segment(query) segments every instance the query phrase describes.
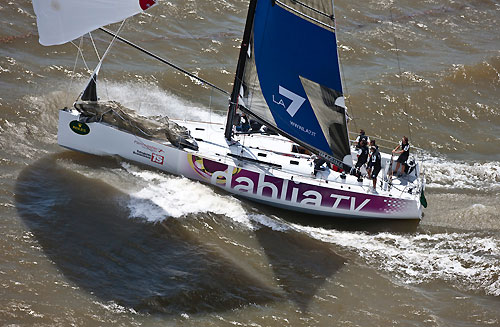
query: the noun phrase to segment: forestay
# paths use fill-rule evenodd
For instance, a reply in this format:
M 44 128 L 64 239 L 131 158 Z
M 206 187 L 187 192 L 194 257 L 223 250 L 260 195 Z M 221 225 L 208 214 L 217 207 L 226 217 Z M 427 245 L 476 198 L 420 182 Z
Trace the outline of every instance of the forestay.
M 68 42 L 96 29 L 105 25 L 118 22 L 145 10 L 156 4 L 156 0 L 33 0 L 33 5 L 35 13 L 37 17 L 37 24 L 40 38 L 39 42 L 46 46 L 62 44 Z
M 239 105 L 258 118 L 287 136 L 305 145 L 310 149 L 333 162 L 341 162 L 352 166 L 349 147 L 346 112 L 339 69 L 332 0 L 302 0 L 298 1 L 286 0 L 258 0 L 253 21 L 253 30 L 250 38 L 243 78 L 239 92 Z

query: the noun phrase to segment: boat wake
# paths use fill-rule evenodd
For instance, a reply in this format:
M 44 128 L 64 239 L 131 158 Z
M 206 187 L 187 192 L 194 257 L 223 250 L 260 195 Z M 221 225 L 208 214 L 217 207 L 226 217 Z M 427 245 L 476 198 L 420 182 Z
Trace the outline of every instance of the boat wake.
M 443 158 L 429 156 L 425 159 L 424 164 L 426 175 L 426 187 L 441 190 L 464 190 L 496 192 L 500 191 L 500 162 L 496 161 L 484 162 L 476 162 L 454 161 Z
M 483 236 L 470 233 L 443 233 L 433 234 L 399 235 L 388 233 L 381 233 L 373 235 L 315 228 L 294 225 L 295 229 L 303 231 L 314 238 L 320 240 L 353 250 L 364 260 L 369 264 L 375 266 L 389 274 L 404 284 L 416 284 L 429 283 L 435 280 L 443 280 L 459 287 L 464 287 L 470 290 L 480 290 L 491 295 L 500 296 L 500 282 L 498 278 L 500 271 L 499 259 L 500 255 L 500 241 L 492 236 Z
M 135 83 L 128 83 L 106 82 L 106 96 L 119 102 L 145 116 L 166 115 L 171 118 L 220 123 L 224 123 L 225 116 L 212 110 L 206 106 L 190 102 L 182 98 L 169 93 L 154 84 L 142 85 Z M 479 162 L 477 161 L 471 162 L 450 160 L 446 158 L 429 155 L 424 155 L 424 165 L 426 173 L 426 187 L 441 190 L 453 190 L 500 191 L 500 162 L 496 161 Z M 182 117 L 178 115 L 182 112 Z M 145 97 L 149 100 L 144 101 Z
M 146 182 L 148 186 L 134 193 L 127 205 L 131 213 L 131 217 L 142 218 L 149 222 L 160 222 L 168 218 L 177 218 L 184 217 L 188 215 L 210 212 L 226 216 L 236 222 L 249 228 L 253 227 L 250 216 L 241 201 L 233 197 L 216 193 L 213 188 L 195 181 L 190 180 L 186 178 L 178 177 L 145 170 L 141 170 L 127 163 L 122 163 L 123 168 L 132 175 Z
M 211 212 L 225 216 L 242 228 L 255 231 L 264 226 L 276 232 L 297 232 L 318 240 L 342 248 L 336 252 L 355 252 L 357 258 L 367 264 L 385 272 L 398 283 L 414 285 L 430 283 L 436 280 L 444 281 L 461 288 L 480 291 L 490 295 L 500 296 L 500 282 L 498 278 L 500 271 L 500 240 L 490 234 L 478 232 L 431 233 L 404 234 L 355 232 L 306 226 L 289 222 L 277 216 L 262 213 L 231 196 L 218 193 L 211 187 L 179 177 L 170 176 L 150 171 L 142 171 L 130 164 L 121 164 L 129 173 L 146 182 L 147 186 L 135 193 L 127 204 L 133 218 L 140 218 L 150 222 L 159 222 L 171 217 L 176 218 Z M 452 182 L 458 184 L 460 180 Z

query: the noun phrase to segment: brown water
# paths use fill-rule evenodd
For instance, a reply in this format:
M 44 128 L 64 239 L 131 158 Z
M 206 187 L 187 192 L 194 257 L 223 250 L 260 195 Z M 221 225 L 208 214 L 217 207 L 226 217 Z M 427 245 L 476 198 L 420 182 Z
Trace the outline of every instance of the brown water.
M 336 1 L 338 36 L 348 104 L 352 117 L 351 130 L 362 128 L 375 137 L 396 140 L 405 134 L 426 153 L 428 207 L 420 224 L 403 223 L 331 221 L 276 210 L 239 200 L 205 185 L 111 158 L 101 158 L 65 150 L 56 145 L 57 110 L 75 100 L 89 75 L 80 59 L 73 75 L 76 49 L 72 44 L 47 48 L 39 45 L 31 1 L 0 1 L 0 325 L 275 326 L 467 326 L 500 325 L 500 32 L 500 1 L 431 0 L 425 1 Z M 148 13 L 128 20 L 121 35 L 230 91 L 247 7 L 247 1 L 176 1 L 162 1 Z M 172 117 L 211 120 L 223 119 L 227 97 L 196 84 L 179 73 L 118 43 L 103 65 L 100 97 L 118 100 L 144 114 L 166 113 Z M 84 44 L 86 62 L 92 68 L 97 61 L 88 37 Z M 93 36 L 102 55 L 110 38 L 96 31 Z

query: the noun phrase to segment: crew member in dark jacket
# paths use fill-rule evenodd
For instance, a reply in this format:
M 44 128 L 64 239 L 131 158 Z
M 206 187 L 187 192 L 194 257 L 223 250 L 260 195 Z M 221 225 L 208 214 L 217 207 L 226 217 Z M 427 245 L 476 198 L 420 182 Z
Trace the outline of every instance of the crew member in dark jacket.
M 357 149 L 361 148 L 362 144 L 361 144 L 364 139 L 367 143 L 368 145 L 370 142 L 370 140 L 368 136 L 366 135 L 364 130 L 362 129 L 361 128 L 359 133 L 360 133 L 357 137 L 355 141 L 355 145 L 356 149 Z
M 381 156 L 379 151 L 378 150 L 377 146 L 374 145 L 370 147 L 370 158 L 367 167 L 368 174 L 371 179 L 372 179 L 373 183 L 373 189 L 376 190 L 376 188 L 377 176 L 381 169 Z
M 247 117 L 245 113 L 242 113 L 241 116 L 240 120 L 240 124 L 236 126 L 236 131 L 241 132 L 248 132 L 250 129 L 250 121 L 248 117 Z
M 363 138 L 360 142 L 360 146 L 358 150 L 357 160 L 354 173 L 358 178 L 358 182 L 361 177 L 361 175 L 360 168 L 368 161 L 369 151 L 367 144 L 367 140 Z
M 399 169 L 400 165 L 402 165 L 402 169 L 401 174 L 397 175 L 402 177 L 402 175 L 405 170 L 406 162 L 409 158 L 410 146 L 407 136 L 403 136 L 402 140 L 400 141 L 398 146 L 391 152 L 394 154 L 399 154 L 396 165 L 395 172 L 397 174 Z

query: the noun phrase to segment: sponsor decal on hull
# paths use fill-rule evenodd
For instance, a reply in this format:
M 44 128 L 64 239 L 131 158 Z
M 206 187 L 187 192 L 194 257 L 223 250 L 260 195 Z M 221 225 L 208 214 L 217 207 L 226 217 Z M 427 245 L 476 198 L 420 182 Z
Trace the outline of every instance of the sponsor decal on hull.
M 221 170 L 225 171 L 229 166 L 224 164 L 219 163 L 197 156 L 188 153 L 188 161 L 190 166 L 199 177 L 206 182 L 210 182 L 215 185 L 222 185 L 226 183 L 225 175 L 215 179 L 214 183 L 212 183 L 212 175 L 216 172 Z M 240 172 L 242 168 L 233 168 L 232 175 L 234 175 Z
M 152 162 L 156 164 L 163 165 L 164 161 L 164 156 L 160 155 L 156 153 L 149 153 L 139 150 L 134 150 L 133 153 L 135 155 L 148 159 Z
M 82 122 L 76 121 L 78 120 L 74 120 L 69 123 L 69 125 L 70 129 L 75 133 L 81 135 L 86 135 L 90 133 L 90 127 L 86 124 Z
M 134 144 L 140 145 L 141 147 L 150 151 L 150 152 L 154 152 L 161 153 L 165 151 L 163 149 L 150 145 L 146 144 L 143 142 L 139 142 L 141 141 L 134 140 Z
M 155 153 L 152 153 L 151 156 L 151 160 L 152 162 L 157 164 L 162 165 L 164 161 L 164 157 Z
M 136 150 L 132 152 L 134 153 L 133 154 L 149 159 L 151 158 L 151 154 L 149 153 L 144 152 L 140 150 Z
M 271 202 L 286 204 L 310 209 L 329 210 L 336 212 L 344 212 L 352 214 L 363 213 L 373 213 L 389 215 L 402 215 L 408 212 L 410 201 L 406 200 L 363 194 L 297 182 L 239 168 L 234 167 L 197 156 L 189 154 L 188 159 L 190 167 L 197 174 L 193 177 L 210 183 L 226 189 L 232 193 L 241 194 L 247 193 L 249 197 L 268 199 Z

